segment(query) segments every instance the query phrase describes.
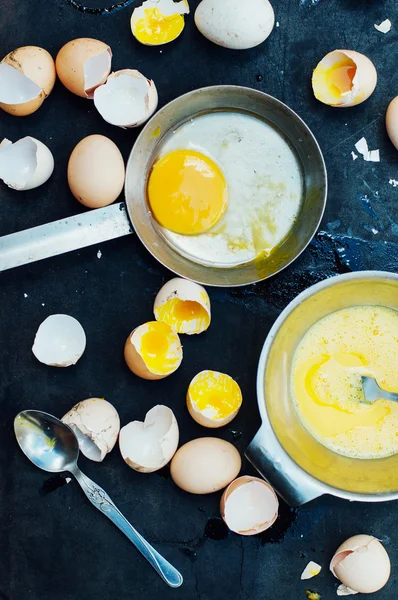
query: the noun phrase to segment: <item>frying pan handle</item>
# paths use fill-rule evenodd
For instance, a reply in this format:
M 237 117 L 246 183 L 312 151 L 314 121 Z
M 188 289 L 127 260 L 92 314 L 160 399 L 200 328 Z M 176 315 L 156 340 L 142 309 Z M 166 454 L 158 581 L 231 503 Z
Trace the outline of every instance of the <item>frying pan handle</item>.
M 124 203 L 118 203 L 99 209 L 92 210 L 78 215 L 8 235 L 0 237 L 0 272 L 5 270 L 68 252 L 127 235 L 132 233 L 132 228 L 126 212 L 126 207 Z
M 289 506 L 294 507 L 300 506 L 314 499 L 323 495 L 324 491 L 320 483 L 300 468 L 288 455 L 281 446 L 269 424 L 264 423 L 248 448 L 246 452 L 246 456 L 253 465 L 266 480 L 274 487 L 276 492 L 284 499 Z

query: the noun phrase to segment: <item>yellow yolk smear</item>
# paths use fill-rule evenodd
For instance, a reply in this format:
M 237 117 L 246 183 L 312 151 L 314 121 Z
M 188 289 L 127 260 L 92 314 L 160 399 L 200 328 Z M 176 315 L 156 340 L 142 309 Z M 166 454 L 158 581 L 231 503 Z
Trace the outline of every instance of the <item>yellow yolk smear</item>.
M 162 14 L 158 7 L 148 8 L 144 10 L 144 17 L 136 21 L 133 26 L 133 33 L 137 40 L 142 43 L 148 45 L 161 45 L 173 41 L 180 35 L 184 28 L 185 23 L 183 15 L 177 13 L 169 16 Z
M 178 367 L 181 359 L 181 345 L 177 334 L 168 324 L 160 322 L 153 321 L 141 326 L 139 339 L 136 348 L 149 370 L 156 375 L 162 375 L 170 373 Z
M 220 219 L 226 209 L 227 203 L 227 185 L 223 174 L 219 166 L 207 156 L 194 150 L 177 150 L 169 153 L 155 163 L 150 176 L 148 186 L 148 199 L 154 217 L 160 225 L 173 232 L 185 235 L 194 235 L 203 233 L 211 229 Z
M 313 74 L 313 87 L 316 98 L 322 102 L 329 104 L 338 104 L 344 95 L 350 92 L 353 87 L 353 80 L 356 74 L 357 67 L 352 59 L 346 57 L 326 69 L 320 62 Z
M 242 403 L 242 395 L 239 385 L 228 375 L 214 371 L 208 370 L 200 373 L 192 380 L 188 390 L 188 401 L 193 405 L 194 409 L 201 413 L 208 418 L 214 420 L 221 420 L 226 418 L 239 409 Z
M 173 327 L 179 333 L 190 333 L 201 332 L 208 328 L 210 321 L 210 316 L 204 307 L 198 302 L 194 301 L 182 300 L 178 298 L 171 298 L 163 304 L 155 309 L 155 315 L 157 320 L 165 322 Z
M 398 452 L 398 404 L 391 401 L 377 400 L 372 406 L 361 403 L 364 399 L 361 375 L 373 376 L 384 390 L 398 392 L 398 312 L 382 306 L 358 306 L 338 311 L 322 319 L 309 330 L 296 349 L 292 371 L 292 394 L 299 418 L 311 435 L 328 448 L 343 455 L 362 459 L 386 457 Z

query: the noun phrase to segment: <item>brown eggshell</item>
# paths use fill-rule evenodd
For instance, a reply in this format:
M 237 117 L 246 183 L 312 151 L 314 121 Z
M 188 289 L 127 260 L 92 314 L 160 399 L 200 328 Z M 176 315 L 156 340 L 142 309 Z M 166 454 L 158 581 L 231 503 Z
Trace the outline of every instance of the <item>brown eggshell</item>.
M 84 98 L 88 98 L 85 88 L 84 73 L 84 67 L 87 60 L 104 52 L 110 50 L 109 46 L 104 42 L 90 38 L 79 38 L 66 43 L 60 50 L 56 58 L 56 68 L 59 79 L 68 90 L 77 95 Z M 105 76 L 98 85 L 107 81 Z
M 126 363 L 130 370 L 136 375 L 144 379 L 151 380 L 158 380 L 166 378 L 177 370 L 182 361 L 182 348 L 180 345 L 181 356 L 178 365 L 168 373 L 164 374 L 158 374 L 154 373 L 150 370 L 132 342 L 132 337 L 139 328 L 135 328 L 127 338 L 124 350 L 124 355 Z
M 398 96 L 393 99 L 389 105 L 386 115 L 386 127 L 388 135 L 393 145 L 398 149 Z

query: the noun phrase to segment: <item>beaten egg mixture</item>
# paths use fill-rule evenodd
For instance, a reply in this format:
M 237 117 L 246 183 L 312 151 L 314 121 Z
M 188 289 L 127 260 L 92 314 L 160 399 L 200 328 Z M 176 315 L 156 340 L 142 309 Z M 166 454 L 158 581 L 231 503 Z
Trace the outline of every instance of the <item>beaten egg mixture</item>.
M 374 376 L 381 388 L 391 392 L 398 392 L 398 312 L 382 306 L 357 306 L 332 313 L 315 324 L 302 339 L 295 352 L 292 373 L 292 395 L 299 418 L 310 434 L 329 449 L 346 456 L 364 459 L 385 457 L 398 452 L 398 403 L 380 399 L 372 405 L 360 403 L 364 398 L 362 388 L 361 375 Z

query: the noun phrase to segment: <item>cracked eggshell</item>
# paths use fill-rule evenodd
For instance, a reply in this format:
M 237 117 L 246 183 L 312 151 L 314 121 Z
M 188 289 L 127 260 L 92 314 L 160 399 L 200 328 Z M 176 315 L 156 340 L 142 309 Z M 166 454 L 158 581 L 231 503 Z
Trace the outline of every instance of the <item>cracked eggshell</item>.
M 156 110 L 158 102 L 158 96 L 156 87 L 153 81 L 148 79 L 137 70 L 125 69 L 113 73 L 109 76 L 105 84 L 97 88 L 94 93 L 94 104 L 104 120 L 113 125 L 123 128 L 130 128 L 139 126 L 149 119 Z
M 313 73 L 312 80 L 313 91 L 316 98 L 323 103 L 335 107 L 351 107 L 360 104 L 369 98 L 373 92 L 377 84 L 377 72 L 375 66 L 369 58 L 359 52 L 348 50 L 336 50 L 327 54 L 318 64 Z M 355 73 L 351 83 L 350 89 L 345 92 L 338 94 L 335 93 L 335 86 L 328 84 L 328 79 L 335 68 L 339 68 L 339 65 L 355 68 Z
M 56 68 L 59 79 L 68 90 L 77 95 L 84 98 L 93 98 L 94 91 L 99 86 L 105 83 L 111 70 L 112 53 L 110 48 L 105 42 L 90 38 L 78 38 L 67 43 L 60 50 L 56 58 Z
M 211 321 L 211 314 L 210 299 L 204 287 L 198 284 L 188 280 L 180 278 L 173 278 L 164 285 L 157 294 L 154 304 L 154 315 L 156 320 L 165 322 L 174 327 L 179 334 L 198 334 L 203 332 L 208 329 Z
M 279 502 L 273 488 L 266 482 L 260 478 L 248 476 L 243 476 L 236 479 L 228 486 L 224 492 L 220 502 L 220 511 L 223 519 L 230 530 L 241 535 L 249 536 L 258 534 L 270 528 L 278 517 Z
M 389 556 L 379 540 L 371 536 L 362 534 L 354 536 L 345 541 L 337 550 L 332 559 L 330 565 L 330 569 L 335 577 L 340 580 L 343 585 L 355 592 L 367 594 L 375 592 L 379 590 L 385 586 L 390 576 L 391 568 Z
M 72 428 L 78 440 L 80 450 L 87 458 L 96 462 L 100 462 L 104 460 L 106 454 L 111 452 L 115 445 L 118 438 L 120 427 L 120 421 L 118 413 L 112 404 L 101 398 L 90 398 L 77 403 L 69 412 L 62 417 L 62 421 Z
M 386 115 L 386 127 L 388 135 L 393 145 L 398 149 L 398 96 L 391 101 L 388 107 Z
M 322 568 L 320 565 L 313 561 L 310 561 L 307 565 L 303 571 L 301 575 L 301 580 L 307 580 L 312 578 L 316 576 L 321 572 Z
M 274 10 L 268 0 L 222 0 L 202 0 L 195 12 L 195 23 L 200 32 L 208 39 L 218 45 L 233 49 L 247 49 L 257 46 L 266 40 L 274 27 L 275 19 Z
M 27 116 L 38 110 L 52 90 L 56 79 L 56 73 L 54 61 L 51 55 L 42 48 L 34 46 L 25 46 L 12 51 L 3 58 L 0 64 L 0 107 L 6 112 L 15 116 Z
M 193 440 L 180 447 L 174 456 L 171 463 L 171 475 L 175 484 L 185 491 L 194 494 L 209 494 L 220 490 L 227 486 L 238 474 L 241 468 L 241 457 L 236 448 L 230 443 L 218 438 L 207 437 Z
M 41 142 L 35 138 L 28 136 L 14 143 L 6 139 L 3 140 L 0 145 L 0 178 L 9 187 L 16 190 L 24 191 L 36 188 L 45 183 L 52 175 L 54 168 L 54 159 L 50 150 Z
M 182 32 L 185 26 L 184 15 L 189 13 L 189 6 L 187 0 L 181 0 L 177 2 L 173 0 L 146 0 L 142 5 L 135 8 L 132 14 L 130 23 L 132 32 L 137 41 L 145 45 L 152 46 L 162 45 L 175 40 Z
M 157 405 L 147 413 L 144 422 L 138 421 L 134 421 L 123 427 L 120 432 L 119 441 L 120 452 L 125 462 L 134 470 L 145 473 L 150 473 L 158 470 L 164 467 L 172 458 L 177 450 L 179 438 L 179 432 L 178 425 L 172 410 L 164 405 Z
M 32 349 L 33 353 L 39 361 L 49 366 L 62 367 L 67 367 L 75 364 L 81 357 L 85 349 L 86 343 L 86 336 L 83 328 L 79 322 L 74 318 L 68 315 L 62 314 L 54 314 L 46 318 L 42 323 L 37 331 Z

